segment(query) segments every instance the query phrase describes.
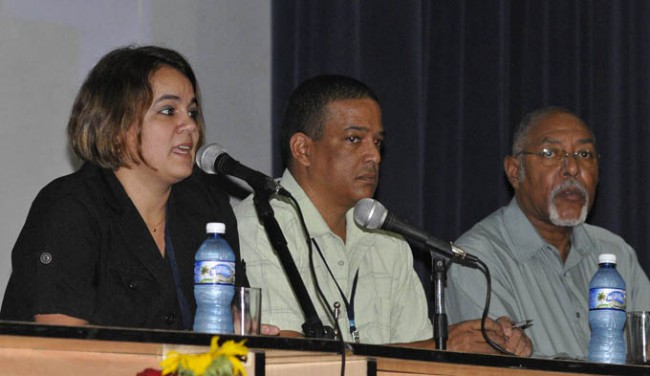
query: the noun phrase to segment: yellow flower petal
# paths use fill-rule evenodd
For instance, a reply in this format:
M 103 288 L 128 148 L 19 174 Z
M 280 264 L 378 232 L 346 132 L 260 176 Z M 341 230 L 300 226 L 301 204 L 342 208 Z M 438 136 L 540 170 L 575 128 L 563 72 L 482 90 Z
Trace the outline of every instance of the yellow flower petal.
M 211 340 L 210 348 L 210 352 L 212 352 L 216 351 L 219 347 L 218 342 L 220 337 L 218 336 L 213 336 Z
M 248 355 L 248 349 L 245 345 L 246 339 L 236 343 L 232 340 L 228 340 L 220 347 L 218 344 L 219 336 L 213 336 L 211 340 L 210 349 L 209 353 L 193 354 L 181 354 L 175 351 L 170 351 L 166 356 L 164 360 L 160 363 L 163 368 L 162 376 L 183 370 L 191 371 L 198 376 L 203 375 L 211 365 L 216 366 L 222 362 L 229 363 L 232 369 L 234 375 L 239 375 L 246 376 L 246 372 L 240 358 Z
M 193 371 L 197 375 L 202 375 L 208 367 L 211 364 L 213 360 L 212 356 L 208 353 L 203 353 L 201 354 L 182 355 L 180 362 L 180 366 L 185 369 Z
M 230 340 L 225 342 L 222 346 L 215 351 L 214 355 L 224 355 L 229 356 L 233 355 L 246 356 L 248 352 L 248 348 L 244 345 L 246 341 L 246 339 L 236 343 L 232 340 Z
M 175 351 L 172 351 L 167 354 L 165 358 L 160 364 L 163 369 L 162 374 L 163 376 L 172 373 L 176 372 L 178 368 L 180 354 Z

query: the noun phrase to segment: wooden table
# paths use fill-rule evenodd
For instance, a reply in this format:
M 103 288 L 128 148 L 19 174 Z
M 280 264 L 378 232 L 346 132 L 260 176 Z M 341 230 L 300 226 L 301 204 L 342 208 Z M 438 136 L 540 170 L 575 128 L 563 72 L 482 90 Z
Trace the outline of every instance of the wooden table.
M 342 344 L 332 340 L 303 339 L 257 336 L 244 337 L 234 336 L 222 336 L 222 340 L 233 339 L 237 341 L 246 339 L 250 351 L 246 366 L 248 375 L 296 376 L 301 375 L 320 376 L 340 374 L 342 345 L 346 350 L 346 376 L 463 375 L 573 375 L 580 374 L 621 375 L 650 374 L 650 367 L 600 364 L 576 361 L 567 361 L 460 353 L 447 351 L 434 351 L 388 346 L 357 344 Z M 69 327 L 7 322 L 0 321 L 0 354 L 1 374 L 20 376 L 45 375 L 49 376 L 68 375 L 126 375 L 133 376 L 146 368 L 161 368 L 159 364 L 169 350 L 174 350 L 187 353 L 208 351 L 211 335 L 180 331 L 145 330 L 101 327 Z

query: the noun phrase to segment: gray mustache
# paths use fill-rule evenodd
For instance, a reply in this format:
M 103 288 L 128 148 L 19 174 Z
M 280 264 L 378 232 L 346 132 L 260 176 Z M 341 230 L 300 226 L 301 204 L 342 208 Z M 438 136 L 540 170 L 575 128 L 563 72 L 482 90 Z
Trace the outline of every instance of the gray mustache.
M 578 181 L 574 179 L 567 179 L 562 182 L 557 186 L 553 188 L 550 194 L 551 198 L 553 199 L 562 191 L 569 188 L 576 188 L 580 193 L 584 197 L 588 199 L 588 193 L 584 185 Z

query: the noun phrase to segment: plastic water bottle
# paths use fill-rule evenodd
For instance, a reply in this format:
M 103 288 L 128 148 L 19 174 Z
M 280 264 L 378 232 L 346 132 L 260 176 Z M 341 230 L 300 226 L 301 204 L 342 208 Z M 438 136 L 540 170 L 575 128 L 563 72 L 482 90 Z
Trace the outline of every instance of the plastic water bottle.
M 588 360 L 595 362 L 624 364 L 626 360 L 626 344 L 624 336 L 624 329 L 626 321 L 626 289 L 625 282 L 616 269 L 616 256 L 612 254 L 600 254 L 598 260 L 599 268 L 591 280 L 589 288 L 589 321 L 591 329 L 591 337 L 589 347 Z
M 235 270 L 235 257 L 232 249 L 223 237 L 225 230 L 225 223 L 207 223 L 206 227 L 207 237 L 196 252 L 194 274 L 194 293 L 197 306 L 193 327 L 194 331 L 201 332 L 230 334 L 234 333 L 231 305 L 234 294 Z

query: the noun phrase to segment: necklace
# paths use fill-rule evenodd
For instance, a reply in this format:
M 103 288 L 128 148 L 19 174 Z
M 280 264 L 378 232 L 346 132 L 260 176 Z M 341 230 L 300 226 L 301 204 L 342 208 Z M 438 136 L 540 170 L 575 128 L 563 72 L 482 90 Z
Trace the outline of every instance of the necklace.
M 145 222 L 149 228 L 150 228 L 153 233 L 156 233 L 157 231 L 158 226 L 159 226 L 165 221 L 165 217 L 163 216 L 162 220 L 159 221 L 156 225 L 152 225 L 147 222 Z

